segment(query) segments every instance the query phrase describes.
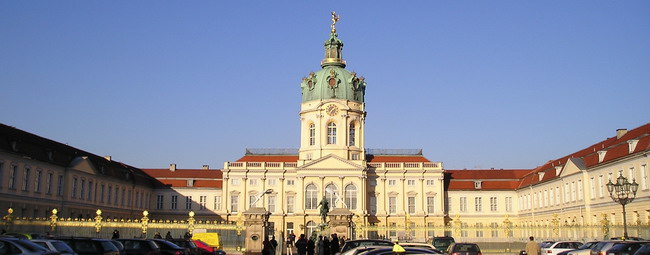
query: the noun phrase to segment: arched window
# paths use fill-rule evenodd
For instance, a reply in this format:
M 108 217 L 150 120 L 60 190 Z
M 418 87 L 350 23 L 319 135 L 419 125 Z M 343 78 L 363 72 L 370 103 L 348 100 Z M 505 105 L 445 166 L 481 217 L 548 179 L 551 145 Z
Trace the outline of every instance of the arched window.
M 311 123 L 309 126 L 309 145 L 315 145 L 315 124 Z
M 354 123 L 350 123 L 349 130 L 349 146 L 354 146 L 356 145 L 355 136 L 356 132 L 355 128 L 355 124 Z
M 328 137 L 327 144 L 336 144 L 336 124 L 332 122 L 328 124 Z
M 330 210 L 334 208 L 336 208 L 336 196 L 337 195 L 333 194 L 338 192 L 337 187 L 333 184 L 329 184 L 326 186 L 326 190 L 325 194 L 326 198 L 329 203 L 329 206 Z M 332 193 L 326 191 L 331 189 Z
M 352 210 L 356 210 L 357 208 L 357 191 L 356 187 L 352 184 L 350 184 L 345 187 L 345 202 L 348 207 L 348 209 Z
M 317 190 L 316 186 L 313 184 L 308 184 L 305 190 L 305 198 L 306 196 L 305 204 L 305 208 L 308 209 L 316 209 L 318 205 Z
M 317 227 L 316 223 L 313 221 L 309 221 L 306 226 L 307 229 L 306 234 L 306 238 L 311 238 L 313 234 Z

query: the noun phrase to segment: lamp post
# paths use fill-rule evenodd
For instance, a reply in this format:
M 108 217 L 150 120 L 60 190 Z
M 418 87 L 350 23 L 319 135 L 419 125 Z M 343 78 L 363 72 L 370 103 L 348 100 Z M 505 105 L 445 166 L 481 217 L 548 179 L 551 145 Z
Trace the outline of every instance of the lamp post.
M 616 180 L 616 183 L 612 183 L 611 178 L 606 185 L 612 199 L 616 202 L 622 205 L 623 211 L 624 238 L 624 239 L 628 239 L 627 227 L 625 206 L 633 201 L 636 195 L 638 188 L 638 183 L 633 179 L 632 183 L 628 182 L 627 178 L 623 177 L 621 172 Z

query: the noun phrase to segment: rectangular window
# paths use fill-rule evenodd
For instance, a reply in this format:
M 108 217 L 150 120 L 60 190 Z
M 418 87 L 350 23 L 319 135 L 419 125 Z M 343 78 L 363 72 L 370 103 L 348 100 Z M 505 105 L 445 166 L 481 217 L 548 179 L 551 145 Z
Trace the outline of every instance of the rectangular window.
M 414 197 L 408 197 L 408 202 L 407 200 L 408 206 L 408 213 L 411 214 L 415 214 L 416 206 L 415 207 L 416 202 L 416 198 Z
M 397 224 L 395 222 L 391 222 L 393 223 L 390 223 L 390 227 L 389 236 L 392 240 L 393 239 L 396 237 L 397 237 L 397 233 L 396 228 L 397 230 Z
M 286 207 L 287 205 L 286 209 L 287 213 L 291 214 L 294 213 L 295 199 L 296 198 L 292 195 L 288 196 L 287 195 Z
M 8 188 L 11 189 L 15 189 L 16 181 L 17 170 L 18 166 L 16 165 L 12 165 L 11 168 L 9 175 L 9 181 Z
M 583 192 L 582 180 L 578 180 L 577 183 L 578 194 L 577 198 L 580 202 L 582 200 L 584 195 Z
M 505 198 L 506 204 L 506 210 L 507 212 L 511 212 L 512 210 L 512 197 L 507 197 Z
M 647 165 L 643 164 L 641 167 L 642 180 L 641 182 L 642 190 L 647 190 L 648 188 L 648 172 Z
M 490 197 L 490 208 L 492 212 L 496 212 L 497 210 L 497 197 Z
M 349 146 L 354 146 L 356 145 L 355 140 L 355 135 L 356 131 L 355 126 L 352 122 L 349 127 Z
M 113 203 L 116 207 L 118 205 L 119 189 L 119 188 L 117 185 L 115 188 L 115 191 Z M 137 203 L 136 201 L 136 206 L 137 204 Z M 137 200 L 137 196 L 136 199 Z
M 428 214 L 432 214 L 434 213 L 435 205 L 434 197 L 432 196 L 428 196 L 427 199 L 427 212 Z
M 52 173 L 48 173 L 46 180 L 46 194 L 51 194 L 51 189 L 52 185 L 53 175 Z
M 112 200 L 112 196 L 113 190 L 112 186 L 109 185 L 108 188 L 107 197 L 107 201 L 105 201 L 109 204 L 110 204 Z
M 268 181 L 268 185 L 271 186 L 276 186 L 276 179 L 272 178 L 271 177 Z
M 460 197 L 460 212 L 466 212 L 467 210 L 467 201 L 466 197 Z
M 88 200 L 92 202 L 94 199 L 92 195 L 93 195 L 92 190 L 93 192 L 93 181 L 89 180 L 88 183 L 88 195 L 87 193 Z
M 377 211 L 377 198 L 374 196 L 370 196 L 369 199 L 369 207 L 370 213 L 374 215 Z
M 186 199 L 185 209 L 187 210 L 191 210 L 192 208 L 192 196 L 187 196 Z
M 336 144 L 336 135 L 337 137 L 336 130 L 336 124 L 332 122 L 328 124 L 328 134 L 327 139 L 328 137 L 327 144 Z
M 435 180 L 426 180 L 426 185 L 429 186 L 434 186 L 435 184 Z
M 163 209 L 164 196 L 162 195 L 157 195 L 156 208 L 156 209 L 160 210 Z
M 448 212 L 452 212 L 453 211 L 452 208 L 452 200 L 453 199 L 449 198 L 447 200 L 447 208 Z
M 238 195 L 232 195 L 231 198 L 231 206 L 230 208 L 232 213 L 237 213 L 238 211 L 238 205 L 239 199 Z
M 171 198 L 171 208 L 172 210 L 176 210 L 178 205 L 178 196 L 174 195 Z
M 268 211 L 272 213 L 275 212 L 276 198 L 276 196 L 268 196 L 267 200 L 267 205 Z
M 133 190 L 129 189 L 127 195 L 127 206 L 133 206 L 132 203 L 132 191 Z
M 415 180 L 407 180 L 408 187 L 409 186 L 415 186 L 416 182 Z
M 213 208 L 215 211 L 219 211 L 223 209 L 221 208 L 222 200 L 221 196 L 215 196 L 214 199 L 214 203 Z
M 315 126 L 314 124 L 310 124 L 309 127 L 309 145 L 315 145 Z
M 256 178 L 250 178 L 249 180 L 249 184 L 252 186 L 257 186 L 258 183 Z
M 79 198 L 82 200 L 84 199 L 85 191 L 85 183 L 86 183 L 85 179 L 82 179 L 81 182 L 81 186 Z
M 495 238 L 498 237 L 498 224 L 496 222 L 492 222 L 490 225 L 491 231 L 491 237 Z
M 601 199 L 604 195 L 604 190 L 603 175 L 599 175 L 598 183 L 599 191 L 599 196 Z
M 233 178 L 232 180 L 231 178 L 231 183 L 233 186 L 237 186 L 240 185 L 240 179 L 238 178 Z
M 287 180 L 287 186 L 294 186 L 295 184 L 295 180 Z
M 559 187 L 560 186 L 556 186 L 555 191 L 556 201 L 556 205 L 559 205 L 561 202 L 560 197 L 561 199 L 561 193 Z
M 207 197 L 208 196 L 200 196 L 200 209 L 198 210 L 204 210 L 206 209 Z
M 565 182 L 565 193 L 564 202 L 567 203 L 570 201 L 570 189 L 569 185 L 571 185 L 567 182 L 566 184 Z
M 434 237 L 434 230 L 435 228 L 432 222 L 428 222 L 427 225 L 427 237 L 430 238 Z
M 549 190 L 549 206 L 553 206 L 554 204 L 554 189 L 551 187 Z
M 395 214 L 397 210 L 396 211 L 397 202 L 397 198 L 395 197 L 389 197 L 389 214 Z
M 40 193 L 41 191 L 41 184 L 42 174 L 42 170 L 37 170 L 36 173 L 34 187 L 34 192 Z
M 594 177 L 591 177 L 590 180 L 590 197 L 591 199 L 595 199 L 595 182 Z
M 77 177 L 73 177 L 72 188 L 72 195 L 71 193 L 72 198 L 76 198 L 77 196 L 77 181 L 78 181 Z
M 105 185 L 103 184 L 101 184 L 100 189 L 100 203 L 104 203 L 105 187 Z
M 476 223 L 476 226 L 475 224 L 477 230 L 476 231 L 476 237 L 483 237 L 483 224 L 479 222 L 480 223 Z
M 571 182 L 571 187 L 570 185 L 571 193 L 571 201 L 574 202 L 576 201 L 576 187 L 575 182 Z
M 28 188 L 30 173 L 31 169 L 26 167 L 25 169 L 24 167 L 24 176 L 22 185 L 22 189 L 23 191 L 27 191 L 29 187 Z
M 634 167 L 630 167 L 628 171 L 628 180 L 634 180 L 636 179 L 635 172 L 635 171 Z
M 391 186 L 396 186 L 396 180 L 388 180 L 388 185 Z
M 481 212 L 482 210 L 482 198 L 480 197 L 475 197 L 475 211 L 477 212 Z

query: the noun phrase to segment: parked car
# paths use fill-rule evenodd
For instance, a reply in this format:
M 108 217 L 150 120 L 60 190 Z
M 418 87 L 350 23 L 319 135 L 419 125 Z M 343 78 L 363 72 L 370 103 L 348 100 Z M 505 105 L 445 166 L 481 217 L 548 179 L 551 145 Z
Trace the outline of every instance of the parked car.
M 77 254 L 82 255 L 95 255 L 99 254 L 104 255 L 120 255 L 117 247 L 110 240 L 106 239 L 91 238 L 81 237 L 55 237 L 54 239 L 63 241 L 71 247 Z
M 545 247 L 540 249 L 542 254 L 551 255 L 556 255 L 561 252 L 566 251 L 574 250 L 583 245 L 583 243 L 575 241 L 557 241 L 545 246 Z
M 358 248 L 356 247 L 379 246 L 387 246 L 391 247 L 395 244 L 393 242 L 385 240 L 365 239 L 360 239 L 358 240 L 350 240 L 345 242 L 345 243 L 341 249 L 340 253 L 343 253 L 351 249 Z
M 56 255 L 60 253 L 53 251 L 48 249 L 31 242 L 29 240 L 12 237 L 0 237 L 0 254 L 13 254 L 36 255 Z
M 392 255 L 394 254 L 393 249 L 392 247 L 388 247 L 384 248 L 378 248 L 370 250 L 366 252 L 360 253 L 360 255 Z M 403 247 L 405 250 L 404 254 L 441 254 L 437 252 L 429 249 L 425 249 L 410 247 Z
M 441 251 L 435 248 L 432 244 L 422 243 L 400 243 L 400 247 L 401 246 L 405 248 L 408 247 L 424 249 L 428 249 L 439 253 L 443 253 Z
M 119 238 L 121 239 L 115 239 L 120 242 L 124 245 L 124 249 L 125 255 L 157 255 L 162 254 L 159 245 L 151 239 L 134 239 L 136 238 L 125 239 Z
M 169 241 L 161 239 L 152 239 L 160 248 L 160 250 L 162 254 L 178 255 L 188 255 L 190 254 L 186 253 L 185 248 L 183 248 Z
M 566 251 L 558 253 L 558 255 L 586 255 L 590 254 L 590 249 L 599 242 L 597 241 L 591 241 L 593 242 L 589 242 L 585 243 L 577 248 L 577 249 Z
M 120 255 L 125 255 L 124 246 L 121 242 L 120 242 L 116 240 L 112 239 L 109 241 L 115 245 L 118 250 Z
M 634 254 L 635 255 L 645 255 L 650 254 L 650 243 L 646 243 L 637 250 Z
M 644 245 L 649 242 L 645 241 L 633 241 L 629 242 L 625 242 L 614 244 L 614 246 L 607 251 L 607 255 L 632 255 Z
M 432 241 L 432 244 L 435 248 L 436 249 L 440 251 L 446 251 L 449 246 L 456 241 L 454 239 L 453 237 L 443 236 L 445 237 L 434 237 Z
M 192 240 L 186 239 L 167 239 L 167 241 L 169 241 L 185 249 L 186 253 L 186 254 L 195 255 L 205 255 L 212 254 L 214 253 L 207 251 L 209 250 L 199 248 Z
M 31 239 L 30 241 L 51 251 L 59 252 L 62 255 L 77 255 L 71 247 L 66 243 L 60 240 L 44 239 Z
M 387 246 L 360 246 L 362 247 L 358 247 L 351 249 L 350 249 L 343 253 L 337 253 L 340 255 L 357 255 L 368 252 L 369 251 L 374 249 L 378 249 L 387 248 Z
M 221 249 L 220 249 L 213 247 L 212 247 L 208 244 L 200 240 L 189 240 L 192 241 L 196 245 L 198 249 L 200 249 L 202 253 L 200 254 L 206 254 L 203 251 L 209 252 L 207 254 L 211 254 L 220 255 L 226 255 L 226 252 Z
M 608 253 L 606 253 L 614 244 L 619 243 L 624 241 L 616 240 L 608 240 L 606 241 L 602 241 L 593 246 L 590 252 L 590 255 L 605 255 Z
M 474 243 L 452 243 L 444 253 L 444 254 L 453 255 L 480 255 L 482 254 L 478 245 Z

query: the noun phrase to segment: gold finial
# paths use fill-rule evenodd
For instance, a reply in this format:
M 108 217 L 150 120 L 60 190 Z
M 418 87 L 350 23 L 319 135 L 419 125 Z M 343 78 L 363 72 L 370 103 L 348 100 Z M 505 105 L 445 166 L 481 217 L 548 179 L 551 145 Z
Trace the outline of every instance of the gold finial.
M 337 15 L 335 11 L 334 11 L 331 13 L 332 17 L 332 22 L 331 29 L 331 33 L 336 33 L 336 30 L 335 25 L 338 21 L 339 20 L 339 16 Z

